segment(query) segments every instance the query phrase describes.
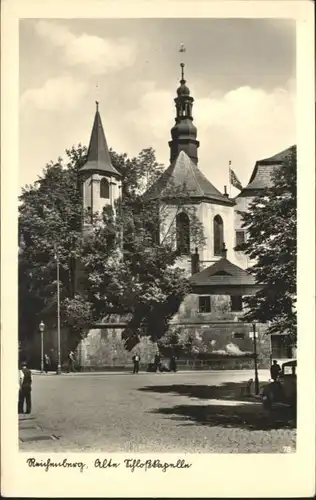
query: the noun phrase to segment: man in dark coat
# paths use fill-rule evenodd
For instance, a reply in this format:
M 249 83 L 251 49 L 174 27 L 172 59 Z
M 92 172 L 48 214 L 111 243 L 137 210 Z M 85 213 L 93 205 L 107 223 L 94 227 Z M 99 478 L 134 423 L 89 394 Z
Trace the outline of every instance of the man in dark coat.
M 140 357 L 137 352 L 133 357 L 133 363 L 134 365 L 133 374 L 138 374 L 139 370 Z
M 276 360 L 273 360 L 273 364 L 271 365 L 270 372 L 272 380 L 275 381 L 277 380 L 281 372 L 281 368 L 279 364 L 278 364 Z
M 176 356 L 173 354 L 170 359 L 170 371 L 176 372 L 177 370 Z
M 156 373 L 161 367 L 161 359 L 159 351 L 157 351 L 155 355 L 154 364 Z
M 31 414 L 31 398 L 32 380 L 32 376 L 31 371 L 27 368 L 27 364 L 23 363 L 21 368 L 20 375 L 20 386 L 19 395 L 18 410 L 19 414 L 24 414 L 24 401 L 26 404 L 26 414 Z

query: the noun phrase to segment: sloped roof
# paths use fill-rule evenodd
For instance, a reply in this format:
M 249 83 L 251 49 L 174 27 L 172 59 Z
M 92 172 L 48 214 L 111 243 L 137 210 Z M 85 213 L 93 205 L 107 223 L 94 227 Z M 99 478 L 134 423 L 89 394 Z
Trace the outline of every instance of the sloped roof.
M 276 168 L 280 167 L 286 158 L 292 154 L 297 147 L 294 145 L 268 158 L 263 159 L 256 162 L 254 169 L 251 176 L 248 184 L 238 195 L 238 197 L 247 196 L 248 191 L 254 191 L 266 189 L 272 187 L 273 183 L 273 174 Z
M 148 200 L 173 198 L 175 196 L 187 196 L 192 199 L 207 200 L 233 206 L 234 202 L 219 192 L 208 180 L 184 151 L 180 151 L 176 159 L 165 171 L 162 175 L 148 190 L 143 197 Z
M 256 283 L 255 278 L 249 273 L 243 269 L 232 263 L 227 258 L 223 258 L 201 271 L 191 276 L 190 281 L 191 285 L 196 285 L 201 286 L 205 285 L 209 286 L 216 285 L 255 285 Z
M 113 166 L 111 160 L 107 143 L 105 136 L 101 118 L 97 104 L 97 109 L 95 115 L 94 121 L 91 134 L 86 163 L 80 168 L 80 172 L 89 171 L 97 171 L 103 173 L 111 174 L 120 177 L 119 173 Z
M 258 163 L 270 163 L 268 162 L 275 163 L 282 163 L 290 154 L 296 150 L 296 145 L 292 145 L 292 146 L 276 154 L 271 157 L 263 159 L 258 161 Z

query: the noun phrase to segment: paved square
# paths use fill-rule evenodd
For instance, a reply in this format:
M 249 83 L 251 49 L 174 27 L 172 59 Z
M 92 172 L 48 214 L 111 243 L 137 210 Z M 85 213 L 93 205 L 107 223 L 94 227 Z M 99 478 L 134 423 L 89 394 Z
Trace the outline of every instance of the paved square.
M 294 417 L 286 409 L 269 412 L 263 410 L 260 402 L 244 400 L 240 390 L 253 375 L 250 371 L 224 371 L 220 372 L 185 372 L 173 374 L 148 373 L 132 374 L 94 374 L 33 375 L 33 407 L 31 419 L 24 415 L 20 420 L 20 451 L 51 451 L 152 452 L 242 452 L 272 452 L 295 451 L 296 433 Z M 267 379 L 267 372 L 260 373 L 260 380 Z

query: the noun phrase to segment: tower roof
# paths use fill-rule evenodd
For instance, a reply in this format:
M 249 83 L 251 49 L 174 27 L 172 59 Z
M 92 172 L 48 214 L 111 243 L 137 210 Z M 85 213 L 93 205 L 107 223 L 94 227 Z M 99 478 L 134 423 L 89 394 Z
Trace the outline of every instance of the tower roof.
M 286 158 L 290 156 L 296 149 L 296 145 L 294 145 L 270 157 L 257 161 L 251 176 L 248 185 L 237 195 L 240 197 L 252 196 L 261 190 L 267 189 L 272 187 L 273 183 L 273 174 L 275 171 L 275 169 L 281 166 Z
M 96 101 L 96 111 L 89 144 L 86 163 L 80 168 L 80 172 L 91 171 L 109 174 L 119 177 L 122 175 L 113 167 L 111 160 L 107 143 L 105 136 L 101 118 L 98 107 L 99 103 Z
M 208 180 L 184 151 L 180 151 L 177 158 L 173 162 L 165 171 L 162 175 L 148 190 L 143 197 L 148 200 L 162 199 L 170 199 L 183 196 L 196 201 L 210 201 L 214 203 L 229 205 L 233 205 L 234 203 L 218 191 Z
M 198 155 L 197 150 L 199 146 L 199 142 L 197 139 L 197 129 L 193 123 L 192 111 L 194 99 L 190 95 L 190 90 L 186 84 L 186 81 L 184 77 L 184 63 L 181 63 L 181 76 L 180 85 L 177 90 L 177 96 L 174 100 L 176 109 L 175 123 L 171 130 L 171 135 L 172 139 L 169 143 L 170 151 L 170 162 L 172 163 L 177 157 L 181 150 L 185 151 L 188 156 L 196 163 L 198 162 Z

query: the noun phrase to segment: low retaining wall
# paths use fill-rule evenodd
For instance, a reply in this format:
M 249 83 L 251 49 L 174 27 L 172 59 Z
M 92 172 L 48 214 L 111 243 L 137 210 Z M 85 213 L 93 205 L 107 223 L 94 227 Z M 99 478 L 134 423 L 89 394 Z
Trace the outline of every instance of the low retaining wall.
M 204 361 L 198 360 L 177 360 L 177 369 L 181 371 L 190 370 L 202 371 L 205 370 L 245 370 L 254 369 L 254 363 L 253 359 L 216 359 Z M 86 372 L 99 372 L 103 371 L 112 372 L 130 372 L 134 369 L 132 364 L 125 365 L 110 366 L 106 365 L 88 366 L 82 366 L 79 370 Z M 267 369 L 270 367 L 269 360 L 261 360 L 258 364 L 258 369 Z M 144 372 L 148 372 L 148 364 L 140 363 L 140 371 Z M 163 364 L 169 367 L 169 360 L 164 360 Z

